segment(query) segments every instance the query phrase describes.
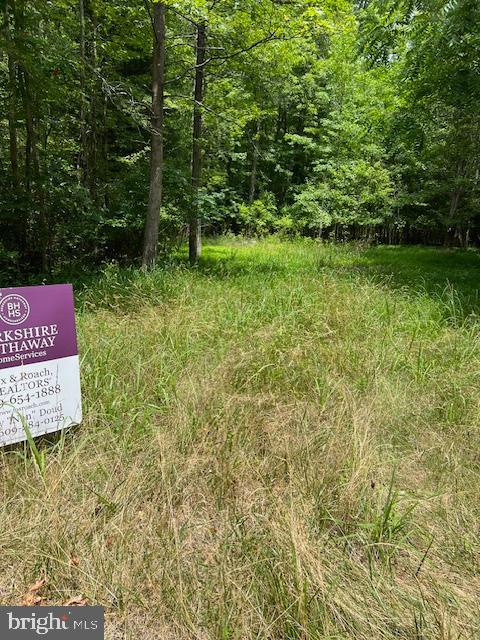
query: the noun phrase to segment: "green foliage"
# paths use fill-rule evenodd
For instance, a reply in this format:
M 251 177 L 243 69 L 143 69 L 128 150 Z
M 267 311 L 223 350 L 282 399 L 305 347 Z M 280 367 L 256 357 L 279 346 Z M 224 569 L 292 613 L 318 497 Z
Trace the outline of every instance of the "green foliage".
M 275 230 L 277 209 L 274 195 L 272 193 L 264 192 L 261 199 L 256 200 L 250 204 L 239 203 L 238 208 L 238 213 L 237 220 L 245 231 L 247 235 L 251 235 L 262 236 L 271 233 Z
M 329 206 L 329 202 L 325 201 L 325 195 L 323 185 L 315 186 L 312 184 L 307 184 L 295 197 L 294 204 L 284 209 L 284 216 L 291 219 L 293 228 L 301 232 L 306 231 L 313 231 L 317 230 L 320 235 L 324 227 L 328 227 L 332 222 L 332 212 Z
M 405 223 L 418 227 L 449 230 L 465 242 L 467 229 L 477 225 L 478 203 L 478 128 L 480 84 L 476 70 L 480 60 L 480 43 L 479 36 L 480 12 L 478 3 L 470 0 L 457 0 L 453 2 L 427 0 L 415 2 L 373 2 L 362 16 L 365 32 L 369 34 L 365 41 L 365 53 L 377 63 L 381 60 L 386 67 L 394 65 L 398 67 L 397 82 L 401 99 L 391 124 L 389 137 L 390 159 L 398 178 L 399 188 L 397 202 Z
M 299 231 L 311 231 L 318 230 L 320 234 L 322 229 L 333 224 L 346 226 L 358 224 L 364 226 L 381 224 L 387 217 L 390 210 L 392 190 L 389 172 L 378 163 L 373 165 L 359 159 L 355 161 L 347 161 L 340 163 L 329 162 L 325 164 L 318 164 L 315 168 L 316 179 L 305 186 L 295 198 L 294 204 L 285 210 L 294 220 Z
M 25 417 L 19 414 L 19 418 L 21 421 L 27 440 L 28 445 L 33 459 L 38 472 L 43 479 L 45 475 L 46 467 L 46 455 L 45 450 L 39 450 L 30 430 L 28 423 Z
M 17 266 L 17 262 L 18 256 L 16 252 L 12 251 L 7 251 L 4 247 L 2 242 L 0 242 L 0 277 L 3 282 L 8 282 L 13 274 L 15 273 Z
M 193 207 L 198 209 L 207 232 L 262 235 L 276 231 L 311 235 L 335 233 L 336 237 L 378 236 L 387 241 L 469 242 L 478 240 L 480 195 L 479 122 L 480 8 L 476 0 L 375 0 L 354 3 L 338 0 L 298 3 L 249 0 L 245 2 L 190 0 L 168 0 L 164 146 L 165 150 L 163 202 L 160 224 L 160 247 L 167 252 L 182 238 Z M 2 226 L 3 272 L 16 264 L 23 274 L 54 272 L 73 259 L 90 266 L 112 259 L 133 262 L 139 255 L 148 200 L 149 179 L 152 30 L 152 3 L 131 5 L 122 0 L 64 0 L 54 3 L 17 1 L 4 3 L 0 41 L 5 54 L 0 61 L 0 222 Z M 191 90 L 195 67 L 193 32 L 200 19 L 207 27 L 202 147 L 202 179 L 198 195 L 192 192 L 191 182 L 193 98 Z M 83 29 L 80 18 L 81 5 L 85 16 Z
M 318 189 L 318 196 L 333 222 L 348 226 L 350 224 L 373 225 L 382 223 L 389 212 L 392 190 L 389 172 L 380 162 L 373 164 L 361 159 L 337 163 L 330 162 L 324 165 L 317 165 L 316 171 L 321 177 L 321 182 Z

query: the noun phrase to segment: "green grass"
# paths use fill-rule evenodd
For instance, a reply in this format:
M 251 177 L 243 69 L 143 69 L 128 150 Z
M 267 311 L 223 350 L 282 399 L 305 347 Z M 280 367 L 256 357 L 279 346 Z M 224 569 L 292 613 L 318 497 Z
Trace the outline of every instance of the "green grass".
M 107 268 L 95 285 L 77 292 L 86 422 L 59 439 L 38 445 L 44 458 L 41 481 L 33 459 L 12 448 L 1 454 L 0 594 L 2 602 L 17 603 L 33 581 L 46 575 L 45 602 L 60 603 L 79 595 L 107 607 L 107 638 L 184 639 L 450 639 L 480 637 L 480 424 L 480 357 L 477 285 L 480 267 L 478 253 L 415 248 L 368 248 L 271 241 L 209 243 L 199 268 L 188 270 L 183 254 L 151 274 Z

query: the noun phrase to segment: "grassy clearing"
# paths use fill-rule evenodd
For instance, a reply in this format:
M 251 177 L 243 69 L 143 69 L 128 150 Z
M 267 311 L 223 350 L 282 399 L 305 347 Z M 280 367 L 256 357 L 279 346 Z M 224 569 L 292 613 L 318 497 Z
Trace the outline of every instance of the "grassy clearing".
M 41 595 L 54 604 L 79 594 L 108 607 L 108 638 L 183 639 L 446 639 L 480 637 L 480 430 L 480 357 L 477 286 L 480 273 L 479 254 L 417 249 L 365 249 L 267 241 L 208 245 L 202 267 L 190 272 L 180 261 L 148 275 L 108 269 L 96 285 L 79 295 L 80 325 L 86 417 L 84 425 L 41 447 L 46 455 L 44 480 L 18 446 L 1 454 L 0 600 L 17 603 L 31 582 L 45 575 L 49 580 Z

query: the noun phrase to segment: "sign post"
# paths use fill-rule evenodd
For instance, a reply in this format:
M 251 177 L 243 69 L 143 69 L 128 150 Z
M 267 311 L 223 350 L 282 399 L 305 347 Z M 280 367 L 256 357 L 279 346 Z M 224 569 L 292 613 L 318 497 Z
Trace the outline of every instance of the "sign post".
M 0 447 L 28 439 L 23 426 L 26 422 L 33 437 L 53 432 L 81 422 L 82 418 L 79 360 L 76 333 L 72 285 L 51 285 L 8 289 L 0 289 Z

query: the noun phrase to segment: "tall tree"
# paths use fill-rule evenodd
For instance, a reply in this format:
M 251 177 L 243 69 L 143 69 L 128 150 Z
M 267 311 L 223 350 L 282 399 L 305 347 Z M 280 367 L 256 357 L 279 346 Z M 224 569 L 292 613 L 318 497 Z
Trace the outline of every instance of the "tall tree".
M 196 49 L 196 61 L 194 89 L 193 130 L 192 159 L 192 180 L 193 204 L 189 227 L 189 258 L 191 264 L 195 264 L 201 255 L 202 248 L 201 225 L 201 220 L 199 208 L 199 190 L 201 183 L 202 161 L 202 141 L 204 86 L 205 72 L 206 44 L 206 21 L 200 21 L 197 26 Z
M 78 159 L 79 177 L 82 183 L 85 183 L 87 172 L 87 132 L 86 109 L 86 29 L 85 6 L 85 0 L 79 0 L 80 41 L 80 67 L 79 71 L 80 79 L 80 147 Z
M 165 77 L 166 5 L 160 1 L 154 5 L 153 18 L 153 47 L 152 90 L 151 141 L 150 175 L 149 198 L 147 216 L 145 227 L 142 260 L 142 266 L 147 269 L 154 266 L 157 258 L 159 234 L 160 211 L 162 206 L 163 184 L 164 154 L 164 97 Z
M 12 184 L 15 191 L 18 191 L 20 180 L 18 154 L 17 119 L 17 92 L 16 63 L 14 59 L 14 43 L 10 31 L 10 24 L 11 20 L 10 11 L 10 6 L 15 0 L 6 0 L 5 5 L 5 38 L 7 46 L 8 82 L 9 80 L 8 89 L 9 94 L 8 103 L 8 115 L 9 143 L 10 161 L 12 177 Z

